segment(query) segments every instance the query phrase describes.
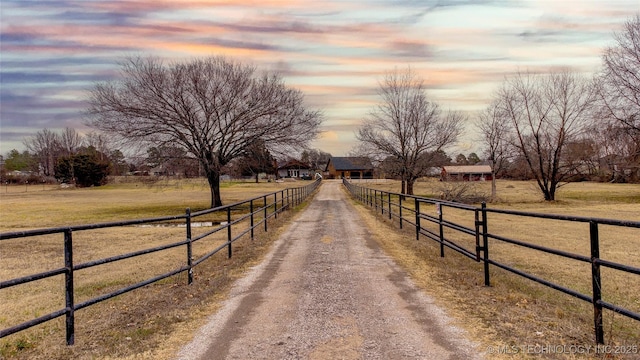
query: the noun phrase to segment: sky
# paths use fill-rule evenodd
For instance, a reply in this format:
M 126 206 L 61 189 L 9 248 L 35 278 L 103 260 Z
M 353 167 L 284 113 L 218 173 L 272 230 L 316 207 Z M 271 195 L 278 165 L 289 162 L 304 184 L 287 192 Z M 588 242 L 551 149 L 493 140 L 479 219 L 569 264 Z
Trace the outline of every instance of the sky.
M 338 156 L 347 155 L 357 144 L 355 134 L 362 121 L 378 102 L 377 89 L 385 72 L 410 67 L 426 81 L 428 96 L 444 108 L 468 113 L 465 134 L 451 153 L 481 152 L 473 126 L 474 113 L 486 107 L 493 93 L 505 78 L 517 71 L 547 72 L 564 66 L 590 77 L 600 67 L 602 49 L 613 44 L 613 33 L 621 29 L 622 24 L 640 11 L 640 0 L 553 0 L 549 1 L 505 0 L 367 0 L 312 1 L 308 0 L 150 0 L 128 1 L 73 0 L 59 1 L 2 0 L 0 6 L 0 154 L 5 155 L 12 149 L 24 150 L 23 140 L 46 128 L 55 131 L 70 127 L 84 133 L 92 131 L 82 119 L 89 90 L 95 83 L 118 78 L 119 61 L 127 56 L 152 55 L 174 62 L 215 55 L 225 55 L 267 71 L 279 71 L 288 85 L 303 90 L 308 107 L 322 111 L 325 116 L 321 135 L 310 146 Z

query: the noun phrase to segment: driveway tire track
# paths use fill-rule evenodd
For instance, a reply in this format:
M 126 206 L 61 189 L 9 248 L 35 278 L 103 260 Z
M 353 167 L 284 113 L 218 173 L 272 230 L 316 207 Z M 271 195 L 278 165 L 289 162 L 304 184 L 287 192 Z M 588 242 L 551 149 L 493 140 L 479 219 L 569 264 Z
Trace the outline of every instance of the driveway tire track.
M 321 188 L 307 208 L 297 215 L 288 228 L 278 239 L 264 261 L 236 283 L 222 309 L 211 317 L 207 324 L 200 329 L 193 340 L 179 352 L 178 359 L 468 359 L 480 359 L 476 345 L 465 339 L 463 331 L 449 324 L 451 319 L 414 285 L 405 272 L 383 253 L 370 233 L 363 226 L 359 215 L 337 181 L 323 181 Z

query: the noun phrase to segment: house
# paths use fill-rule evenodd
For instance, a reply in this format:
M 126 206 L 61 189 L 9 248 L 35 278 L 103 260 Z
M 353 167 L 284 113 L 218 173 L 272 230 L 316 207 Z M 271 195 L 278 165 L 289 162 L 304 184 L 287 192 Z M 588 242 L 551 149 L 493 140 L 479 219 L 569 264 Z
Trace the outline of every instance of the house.
M 365 179 L 372 179 L 373 177 L 374 168 L 369 158 L 363 157 L 331 157 L 328 162 L 325 168 L 325 172 L 329 178 Z
M 466 165 L 464 166 L 443 166 L 441 173 L 441 181 L 487 181 L 492 180 L 492 171 L 490 165 Z
M 29 171 L 14 170 L 7 173 L 7 175 L 8 175 L 16 177 L 27 177 L 33 174 L 33 172 Z
M 279 165 L 277 171 L 278 178 L 299 178 L 310 179 L 312 175 L 312 171 L 309 165 L 294 159 L 292 159 L 283 164 Z

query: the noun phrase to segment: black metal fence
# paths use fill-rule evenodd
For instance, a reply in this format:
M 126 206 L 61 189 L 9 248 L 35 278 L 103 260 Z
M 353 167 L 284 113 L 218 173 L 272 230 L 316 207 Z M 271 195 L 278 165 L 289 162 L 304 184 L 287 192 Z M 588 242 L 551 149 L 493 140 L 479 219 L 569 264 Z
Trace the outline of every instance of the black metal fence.
M 180 215 L 104 223 L 16 232 L 0 233 L 0 241 L 19 238 L 26 238 L 54 234 L 62 234 L 64 238 L 64 266 L 56 269 L 17 278 L 0 281 L 0 290 L 56 276 L 64 275 L 65 293 L 65 307 L 56 311 L 10 327 L 0 330 L 0 338 L 16 333 L 62 316 L 66 316 L 66 343 L 71 346 L 74 342 L 75 325 L 74 316 L 76 311 L 114 297 L 178 274 L 186 272 L 189 285 L 193 282 L 193 268 L 222 250 L 227 249 L 228 257 L 232 258 L 232 244 L 247 234 L 254 239 L 254 229 L 261 226 L 267 231 L 269 218 L 277 218 L 278 214 L 303 202 L 320 184 L 319 179 L 309 185 L 281 190 L 225 206 L 193 212 L 187 209 L 185 215 Z M 73 262 L 73 232 L 146 224 L 159 223 L 176 220 L 185 221 L 186 237 L 180 241 L 115 256 L 78 264 Z M 185 265 L 165 273 L 77 304 L 74 300 L 74 272 L 85 269 L 180 247 L 185 247 Z M 193 244 L 213 234 L 226 231 L 226 242 L 197 259 L 193 259 L 192 248 Z M 213 213 L 226 213 L 226 221 L 210 230 L 196 236 L 192 236 L 192 223 L 195 219 Z M 238 214 L 237 209 L 244 211 L 248 205 L 249 209 L 247 213 Z M 237 229 L 248 220 L 249 224 L 247 228 Z M 231 216 L 233 209 L 235 218 Z
M 401 229 L 406 222 L 415 228 L 416 239 L 419 240 L 421 235 L 438 242 L 440 250 L 440 256 L 444 257 L 445 248 L 449 248 L 484 265 L 484 284 L 490 287 L 490 264 L 592 304 L 595 335 L 595 339 L 598 344 L 604 344 L 603 309 L 607 309 L 640 322 L 640 313 L 603 300 L 601 268 L 608 268 L 634 275 L 640 275 L 640 268 L 629 265 L 605 260 L 600 257 L 600 225 L 617 227 L 640 228 L 640 222 L 572 216 L 552 215 L 528 212 L 493 209 L 487 208 L 485 202 L 479 207 L 459 203 L 382 191 L 356 185 L 344 179 L 343 184 L 355 198 L 384 215 L 392 221 L 397 220 Z M 583 223 L 588 227 L 590 256 L 543 246 L 519 239 L 515 239 L 488 232 L 490 227 L 489 214 L 501 214 L 516 218 L 524 217 Z M 590 264 L 591 294 L 585 294 L 506 264 L 491 257 L 490 247 L 499 243 L 505 243 Z M 447 230 L 475 237 L 475 248 L 470 249 L 444 234 Z M 451 220 L 445 216 L 446 208 L 469 213 L 470 221 Z M 429 204 L 435 214 L 429 214 L 423 209 L 425 204 Z M 544 236 L 544 232 L 540 232 L 540 236 Z

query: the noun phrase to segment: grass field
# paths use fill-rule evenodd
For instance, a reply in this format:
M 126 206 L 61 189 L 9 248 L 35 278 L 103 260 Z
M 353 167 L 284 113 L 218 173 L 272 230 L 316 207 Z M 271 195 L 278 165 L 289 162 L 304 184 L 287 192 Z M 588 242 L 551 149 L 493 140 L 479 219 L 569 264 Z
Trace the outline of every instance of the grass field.
M 594 341 L 592 305 L 494 267 L 491 268 L 492 287 L 484 287 L 482 265 L 460 255 L 449 249 L 445 249 L 445 258 L 441 258 L 438 244 L 425 238 L 416 243 L 414 229 L 405 230 L 404 237 L 390 237 L 390 232 L 398 232 L 397 223 L 383 227 L 375 220 L 369 226 L 381 232 L 381 243 L 422 285 L 460 318 L 464 320 L 462 326 L 469 329 L 488 346 L 538 344 L 592 345 Z M 499 181 L 498 186 L 499 201 L 488 205 L 490 207 L 554 214 L 574 215 L 640 221 L 640 185 L 583 183 L 569 184 L 561 189 L 555 202 L 544 202 L 532 182 Z M 534 244 L 583 255 L 590 256 L 589 224 L 508 216 L 489 213 L 489 232 Z M 590 264 L 576 261 L 517 246 L 491 241 L 491 258 L 521 270 L 588 295 L 592 292 Z M 600 258 L 640 268 L 640 229 L 600 226 Z M 640 313 L 640 276 L 602 268 L 602 299 Z M 640 323 L 609 311 L 604 311 L 605 340 L 606 344 L 634 346 L 640 345 Z M 468 227 L 474 228 L 474 213 L 445 207 L 443 211 L 445 218 Z M 441 187 L 450 185 L 432 181 L 418 182 L 415 194 L 437 198 Z M 475 237 L 445 229 L 445 236 L 475 253 Z M 401 186 L 397 182 L 385 181 L 358 184 L 386 191 L 397 192 Z M 486 194 L 489 190 L 489 183 L 460 184 L 475 187 L 469 191 Z M 436 216 L 435 206 L 421 207 L 421 212 Z M 573 358 L 568 354 L 557 354 L 546 358 Z M 429 225 L 432 231 L 438 232 L 437 225 Z M 412 208 L 414 203 L 408 200 L 405 205 Z M 631 358 L 635 357 L 615 356 L 606 358 Z M 377 219 L 387 218 L 377 213 Z
M 148 180 L 143 182 L 131 177 L 129 181 L 123 178 L 118 183 L 94 188 L 62 189 L 58 187 L 34 186 L 25 192 L 25 186 L 3 186 L 0 192 L 0 232 L 14 231 L 61 226 L 125 220 L 183 214 L 188 206 L 194 211 L 210 208 L 210 194 L 207 182 L 203 179 L 161 180 L 152 182 Z M 222 182 L 221 187 L 222 202 L 227 204 L 291 187 L 303 186 L 309 182 L 257 183 L 249 182 Z
M 228 260 L 224 250 L 195 268 L 193 285 L 187 286 L 186 274 L 176 276 L 78 311 L 76 315 L 76 345 L 68 348 L 65 344 L 64 318 L 59 318 L 0 340 L 0 358 L 37 359 L 100 358 L 123 358 L 143 355 L 148 358 L 170 358 L 181 344 L 181 340 L 172 340 L 174 335 L 184 331 L 190 334 L 207 315 L 213 312 L 232 280 L 262 256 L 286 218 L 292 215 L 280 215 L 268 233 L 256 230 L 256 237 L 252 242 L 247 235 L 234 244 L 234 256 Z M 102 187 L 83 189 L 63 189 L 52 187 L 33 187 L 26 191 L 22 186 L 5 188 L 0 195 L 0 232 L 4 232 L 184 214 L 188 206 L 195 212 L 209 207 L 209 187 L 202 178 L 178 181 L 122 182 Z M 183 266 L 186 262 L 185 247 L 180 247 L 161 252 L 77 271 L 74 275 L 75 303 L 79 303 Z M 73 232 L 75 264 L 122 254 L 179 241 L 185 238 L 185 227 L 126 227 Z M 0 329 L 64 308 L 64 276 L 58 276 L 0 290 Z M 25 239 L 4 240 L 0 242 L 0 281 L 63 267 L 64 261 L 62 233 Z M 222 184 L 223 202 L 228 204 L 290 187 L 303 186 L 311 182 L 259 183 L 231 182 Z M 197 258 L 226 242 L 226 230 L 193 244 L 193 257 Z M 197 220 L 218 222 L 227 218 L 222 214 Z M 211 229 L 193 227 L 193 237 Z
M 227 260 L 225 251 L 196 268 L 194 284 L 186 286 L 186 276 L 177 276 L 76 312 L 76 345 L 68 348 L 64 343 L 64 319 L 58 319 L 0 340 L 0 359 L 139 358 L 169 359 L 217 307 L 232 281 L 251 265 L 258 262 L 279 232 L 259 233 L 253 243 L 244 238 L 234 248 L 234 257 Z M 357 206 L 369 228 L 383 246 L 437 302 L 455 316 L 477 341 L 485 345 L 500 346 L 532 344 L 593 344 L 593 325 L 591 305 L 503 271 L 492 269 L 492 287 L 483 287 L 482 265 L 447 250 L 445 258 L 440 258 L 435 242 L 415 240 L 414 229 L 400 230 L 363 207 Z M 51 187 L 2 187 L 0 193 L 0 232 L 180 214 L 188 207 L 195 211 L 209 207 L 209 188 L 203 179 L 178 181 L 122 182 L 104 187 L 85 189 L 62 189 Z M 579 183 L 563 187 L 554 203 L 544 202 L 532 182 L 501 182 L 497 183 L 499 201 L 488 206 L 520 210 L 635 220 L 640 220 L 640 185 Z M 185 255 L 183 248 L 151 256 L 79 271 L 76 283 L 76 303 L 163 272 L 182 264 Z M 118 231 L 110 229 L 74 233 L 74 261 L 78 263 L 174 241 L 184 237 L 184 228 L 153 228 L 129 227 Z M 64 307 L 64 286 L 62 276 L 0 291 L 0 328 Z M 0 242 L 0 280 L 60 267 L 63 261 L 61 236 L 43 236 L 26 243 L 12 240 Z M 515 247 L 495 245 L 491 255 L 535 274 L 590 293 L 590 267 Z M 495 218 L 489 231 L 514 235 L 536 243 L 588 255 L 588 230 L 580 226 L 541 222 L 537 220 L 517 222 Z M 601 237 L 603 258 L 640 267 L 640 231 L 619 232 L 604 228 Z M 604 298 L 640 313 L 639 278 L 603 270 Z M 607 311 L 605 315 L 606 344 L 640 345 L 640 324 Z M 223 183 L 223 202 L 229 203 L 289 187 L 304 185 L 308 182 L 291 183 Z M 416 183 L 416 194 L 437 197 L 443 185 L 435 180 Z M 195 256 L 203 254 L 224 240 L 215 237 L 194 247 Z M 367 186 L 394 192 L 399 190 L 398 182 L 363 182 Z M 467 214 L 446 209 L 450 215 L 469 226 L 473 225 Z M 463 237 L 456 240 L 472 249 L 475 239 Z M 477 183 L 475 192 L 489 192 L 489 183 Z M 519 353 L 502 357 L 508 359 L 528 357 Z M 531 226 L 545 229 L 545 236 L 531 230 Z M 291 214 L 279 217 L 278 226 L 282 226 Z M 557 355 L 544 358 L 575 358 Z M 206 229 L 193 229 L 196 234 Z M 634 357 L 606 357 L 626 359 Z

